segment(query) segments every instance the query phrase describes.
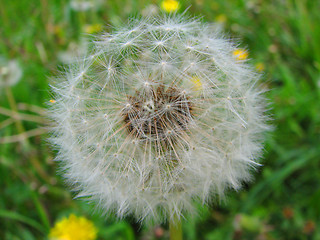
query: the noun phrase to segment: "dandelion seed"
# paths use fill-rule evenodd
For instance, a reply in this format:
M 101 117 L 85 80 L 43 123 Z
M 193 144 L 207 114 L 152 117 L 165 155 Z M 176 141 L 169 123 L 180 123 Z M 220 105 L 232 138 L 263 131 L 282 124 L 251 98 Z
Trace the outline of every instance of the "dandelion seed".
M 97 236 L 97 230 L 93 223 L 89 220 L 84 217 L 78 217 L 73 214 L 71 214 L 68 218 L 64 218 L 55 224 L 55 226 L 50 230 L 49 237 L 50 240 L 95 240 Z
M 102 34 L 93 44 L 92 51 L 82 58 L 69 65 L 64 75 L 54 81 L 52 88 L 55 94 L 56 103 L 51 105 L 51 117 L 53 121 L 51 142 L 59 151 L 56 160 L 60 161 L 66 178 L 78 193 L 78 197 L 83 197 L 95 201 L 108 213 L 113 212 L 121 218 L 131 213 L 139 220 L 164 221 L 168 218 L 173 221 L 182 217 L 184 213 L 195 213 L 194 202 L 208 203 L 212 198 L 222 199 L 227 189 L 239 189 L 242 183 L 251 179 L 251 170 L 258 166 L 257 160 L 260 156 L 263 139 L 263 133 L 267 130 L 264 99 L 262 92 L 257 83 L 259 75 L 254 72 L 246 62 L 239 62 L 231 53 L 237 51 L 236 45 L 198 20 L 189 20 L 182 16 L 176 15 L 171 17 L 150 17 L 138 21 L 132 20 L 126 27 L 109 34 Z M 163 43 L 163 47 L 155 47 L 158 41 Z M 133 43 L 124 47 L 127 42 Z

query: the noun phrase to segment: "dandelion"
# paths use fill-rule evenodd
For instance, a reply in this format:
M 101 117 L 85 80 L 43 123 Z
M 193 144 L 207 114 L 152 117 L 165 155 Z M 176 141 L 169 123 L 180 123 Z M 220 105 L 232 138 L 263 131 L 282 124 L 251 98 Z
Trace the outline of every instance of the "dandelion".
M 51 105 L 51 117 L 55 123 L 52 129 L 53 133 L 51 141 L 59 151 L 57 158 L 61 165 L 66 178 L 80 197 L 95 201 L 107 213 L 113 212 L 121 218 L 132 213 L 138 220 L 163 222 L 167 219 L 177 223 L 184 214 L 196 212 L 195 202 L 207 203 L 216 198 L 223 199 L 226 189 L 239 189 L 243 183 L 251 179 L 251 170 L 258 166 L 257 160 L 260 156 L 263 137 L 263 132 L 267 129 L 263 93 L 258 84 L 259 77 L 246 62 L 235 59 L 233 53 L 237 46 L 202 22 L 178 16 L 162 17 L 133 20 L 124 27 L 112 33 L 107 33 L 97 38 L 87 56 L 70 65 L 62 76 L 53 81 L 52 86 L 55 96 L 56 103 Z
M 227 19 L 226 15 L 222 14 L 218 15 L 215 19 L 215 21 L 216 21 L 221 24 L 222 24 L 226 23 Z
M 249 54 L 247 53 L 249 52 L 244 49 L 235 49 L 233 52 L 234 57 L 238 60 L 245 60 L 247 59 Z
M 95 240 L 97 236 L 97 230 L 93 223 L 89 220 L 84 217 L 78 217 L 73 214 L 71 214 L 68 218 L 64 218 L 55 224 L 55 226 L 50 230 L 49 237 L 50 240 Z
M 58 58 L 62 63 L 67 64 L 72 62 L 75 58 L 80 57 L 85 55 L 88 49 L 88 42 L 84 39 L 80 39 L 80 41 L 78 42 L 71 42 L 68 46 L 68 48 L 64 51 L 59 51 L 57 54 Z
M 98 10 L 101 6 L 103 4 L 103 0 L 71 0 L 70 5 L 71 8 L 75 11 L 77 11 L 82 12 L 87 11 L 91 9 L 92 10 Z
M 6 61 L 4 58 L 0 57 L 0 87 L 9 86 L 13 86 L 19 82 L 22 76 L 22 70 L 18 62 L 15 60 Z
M 141 11 L 141 15 L 145 17 L 149 16 L 156 15 L 158 14 L 159 10 L 158 6 L 154 4 L 150 4 L 148 5 L 144 8 Z
M 90 24 L 89 26 L 89 24 L 84 26 L 84 32 L 90 34 L 97 33 L 101 31 L 102 31 L 103 27 L 102 28 L 102 24 L 98 23 L 94 24 Z
M 174 0 L 163 0 L 161 3 L 161 8 L 166 12 L 173 12 L 177 11 L 180 7 L 180 3 L 178 1 Z
M 260 62 L 258 63 L 257 64 L 256 62 L 255 67 L 258 72 L 263 72 L 265 70 L 265 66 L 264 63 Z

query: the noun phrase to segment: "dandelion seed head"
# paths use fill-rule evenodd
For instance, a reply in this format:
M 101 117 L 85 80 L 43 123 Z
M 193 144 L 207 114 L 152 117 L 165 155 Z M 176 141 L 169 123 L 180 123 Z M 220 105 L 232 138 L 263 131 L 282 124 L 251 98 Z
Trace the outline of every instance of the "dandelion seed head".
M 141 11 L 142 16 L 146 17 L 154 15 L 157 15 L 159 11 L 159 9 L 157 5 L 153 4 L 148 4 L 150 5 L 146 5 L 145 8 L 144 7 Z
M 51 117 L 53 122 L 51 142 L 59 151 L 57 157 L 67 180 L 80 197 L 95 201 L 106 212 L 115 212 L 120 218 L 132 213 L 139 220 L 163 221 L 176 215 L 181 218 L 184 213 L 195 213 L 194 202 L 209 203 L 210 199 L 223 198 L 227 189 L 239 189 L 242 183 L 251 179 L 251 170 L 257 167 L 257 161 L 261 153 L 264 132 L 269 128 L 266 122 L 264 97 L 258 84 L 259 76 L 246 62 L 237 60 L 232 52 L 237 50 L 236 45 L 217 31 L 213 31 L 205 24 L 197 20 L 176 15 L 169 17 L 150 17 L 143 19 L 130 21 L 127 26 L 108 34 L 102 34 L 92 44 L 92 51 L 68 66 L 65 73 L 52 84 L 56 102 L 51 105 Z M 130 41 L 130 47 L 123 46 Z
M 9 86 L 13 86 L 19 82 L 20 81 L 23 74 L 23 72 L 17 60 L 12 60 L 8 61 L 4 58 L 0 56 L 0 87 Z
M 103 1 L 101 0 L 71 0 L 70 3 L 70 8 L 76 11 L 82 12 L 87 11 L 91 9 L 92 10 L 97 10 L 103 5 Z

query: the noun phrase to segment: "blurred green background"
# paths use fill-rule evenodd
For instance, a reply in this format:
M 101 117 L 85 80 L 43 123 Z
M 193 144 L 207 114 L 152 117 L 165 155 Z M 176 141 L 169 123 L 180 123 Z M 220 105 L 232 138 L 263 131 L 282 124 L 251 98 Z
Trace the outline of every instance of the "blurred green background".
M 239 240 L 290 239 L 320 239 L 320 66 L 320 1 L 316 0 L 199 0 L 180 2 L 179 13 L 188 8 L 187 13 L 192 16 L 202 16 L 204 21 L 210 23 L 243 42 L 242 47 L 248 49 L 250 61 L 263 75 L 262 83 L 270 89 L 266 96 L 270 99 L 275 130 L 267 137 L 262 167 L 254 174 L 255 180 L 240 191 L 228 193 L 227 201 L 204 207 L 199 206 L 199 216 L 187 218 L 183 223 L 184 239 L 234 239 Z M 168 239 L 168 225 L 144 227 L 129 218 L 119 221 L 112 217 L 105 219 L 91 206 L 80 200 L 73 200 L 73 196 L 56 172 L 57 166 L 53 160 L 54 154 L 46 142 L 45 109 L 51 98 L 48 83 L 49 77 L 57 74 L 58 67 L 68 62 L 76 52 L 82 52 L 86 47 L 85 37 L 104 31 L 110 31 L 112 26 L 123 24 L 130 17 L 160 12 L 161 1 L 144 0 L 122 1 L 89 0 L 85 1 L 63 0 L 1 0 L 0 9 L 0 184 L 0 239 L 8 240 L 15 239 L 24 240 L 45 239 L 56 221 L 72 213 L 89 218 L 98 229 L 98 239 Z M 10 74 L 18 78 L 19 72 L 23 75 L 17 84 L 2 83 Z

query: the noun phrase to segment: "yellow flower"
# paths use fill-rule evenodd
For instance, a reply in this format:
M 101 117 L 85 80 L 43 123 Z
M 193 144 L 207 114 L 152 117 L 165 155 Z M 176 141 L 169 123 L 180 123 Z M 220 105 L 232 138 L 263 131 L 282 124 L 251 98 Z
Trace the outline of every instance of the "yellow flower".
M 178 1 L 174 0 L 163 0 L 161 3 L 161 7 L 164 11 L 169 12 L 173 12 L 179 9 L 180 5 Z
M 193 87 L 192 87 L 195 91 L 199 91 L 202 90 L 203 86 L 202 82 L 201 81 L 198 77 L 197 78 L 196 76 L 192 78 L 191 81 L 193 85 Z
M 233 55 L 235 56 L 237 60 L 245 60 L 247 59 L 249 54 L 248 53 L 245 49 L 237 49 L 233 51 Z
M 90 34 L 96 33 L 102 31 L 103 27 L 102 29 L 102 24 L 96 23 L 97 24 L 85 25 L 84 28 L 84 32 Z
M 50 240 L 95 240 L 97 236 L 97 230 L 92 222 L 84 217 L 78 217 L 73 214 L 71 214 L 68 218 L 64 218 L 55 224 L 55 226 L 50 230 L 49 237 Z
M 264 63 L 258 62 L 260 63 L 256 63 L 255 66 L 257 71 L 260 72 L 264 71 L 265 67 Z
M 56 101 L 52 99 L 48 102 L 53 103 L 57 102 Z
M 218 15 L 215 19 L 215 20 L 220 23 L 224 23 L 228 20 L 227 19 L 226 15 L 222 14 Z

